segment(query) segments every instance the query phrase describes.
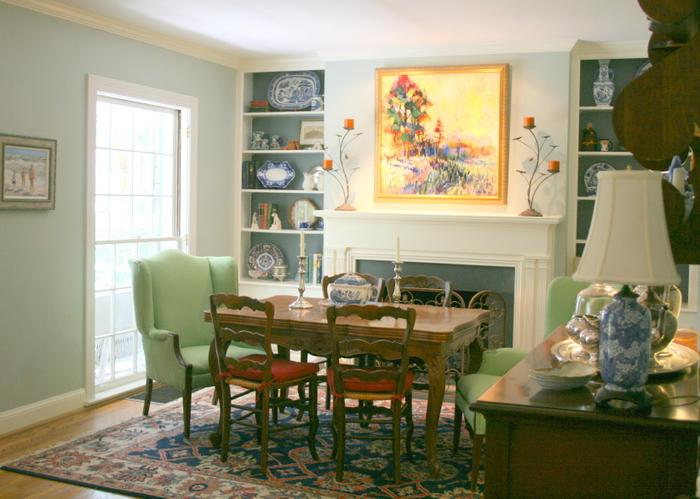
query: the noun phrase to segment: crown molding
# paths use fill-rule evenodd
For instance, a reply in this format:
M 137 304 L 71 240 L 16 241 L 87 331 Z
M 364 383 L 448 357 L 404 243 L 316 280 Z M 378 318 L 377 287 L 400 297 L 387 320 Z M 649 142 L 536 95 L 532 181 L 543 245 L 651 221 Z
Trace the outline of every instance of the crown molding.
M 0 0 L 6 3 L 38 12 L 79 24 L 170 50 L 232 68 L 238 68 L 241 62 L 239 58 L 217 51 L 209 49 L 171 37 L 158 34 L 149 30 L 138 28 L 125 23 L 60 4 L 51 0 Z
M 607 57 L 614 58 L 644 58 L 648 57 L 647 48 L 648 50 L 648 40 L 639 41 L 617 42 L 591 42 L 578 40 L 572 51 L 574 55 L 583 59 Z
M 444 56 L 482 55 L 524 53 L 549 52 L 570 52 L 576 44 L 577 40 L 542 40 L 544 41 L 464 44 L 429 46 L 400 47 L 392 49 L 378 50 L 374 48 L 363 50 L 343 51 L 318 53 L 322 59 L 328 61 L 355 60 L 368 60 L 377 59 L 435 57 Z

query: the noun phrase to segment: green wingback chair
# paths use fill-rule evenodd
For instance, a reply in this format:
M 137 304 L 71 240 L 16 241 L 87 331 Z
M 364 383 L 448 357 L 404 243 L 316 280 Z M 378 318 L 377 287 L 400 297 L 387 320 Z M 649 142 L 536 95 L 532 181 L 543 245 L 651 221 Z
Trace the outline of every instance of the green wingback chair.
M 142 338 L 146 364 L 146 395 L 142 414 L 148 415 L 154 381 L 182 389 L 183 394 L 184 436 L 189 439 L 190 427 L 191 397 L 193 390 L 215 385 L 209 370 L 208 354 L 214 335 L 212 324 L 204 322 L 204 312 L 209 306 L 209 295 L 219 293 L 237 293 L 237 270 L 235 261 L 230 257 L 196 257 L 174 249 L 167 249 L 147 258 L 130 260 L 133 282 L 133 295 L 136 324 Z M 252 353 L 251 349 L 233 345 L 228 354 L 235 358 Z
M 471 490 L 475 492 L 481 460 L 483 441 L 486 430 L 486 421 L 482 414 L 470 410 L 469 406 L 509 370 L 525 357 L 528 351 L 511 348 L 501 348 L 494 350 L 484 350 L 482 362 L 477 372 L 463 376 L 457 382 L 455 397 L 455 410 L 453 434 L 453 452 L 458 453 L 462 417 L 463 415 L 473 443 L 472 457 Z M 546 296 L 544 337 L 548 336 L 557 327 L 566 323 L 570 320 L 575 308 L 576 298 L 579 292 L 587 287 L 589 283 L 575 281 L 569 276 L 560 276 L 553 279 L 548 286 Z

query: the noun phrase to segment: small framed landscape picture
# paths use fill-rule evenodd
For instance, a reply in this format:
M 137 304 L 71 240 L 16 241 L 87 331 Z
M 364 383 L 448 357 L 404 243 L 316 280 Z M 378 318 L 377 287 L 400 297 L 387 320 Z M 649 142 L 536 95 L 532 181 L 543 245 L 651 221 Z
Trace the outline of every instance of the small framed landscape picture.
M 300 120 L 300 126 L 299 143 L 301 146 L 322 147 L 324 140 L 324 120 Z
M 0 165 L 3 181 L 2 190 L 0 194 L 0 209 L 31 210 L 50 210 L 55 208 L 56 140 L 8 135 L 0 135 Z

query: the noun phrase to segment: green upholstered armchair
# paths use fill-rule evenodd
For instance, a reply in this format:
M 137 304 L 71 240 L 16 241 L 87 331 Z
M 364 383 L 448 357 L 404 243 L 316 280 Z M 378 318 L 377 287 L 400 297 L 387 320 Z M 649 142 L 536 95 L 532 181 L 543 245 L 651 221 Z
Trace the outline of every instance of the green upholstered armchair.
M 196 257 L 170 248 L 147 258 L 128 261 L 132 270 L 134 306 L 137 328 L 141 334 L 145 356 L 147 379 L 143 415 L 148 414 L 154 381 L 183 389 L 184 437 L 189 439 L 192 390 L 214 385 L 208 362 L 209 349 L 214 336 L 212 324 L 204 322 L 204 311 L 209 308 L 209 295 L 219 293 L 235 293 L 237 289 L 237 271 L 235 261 L 230 257 Z M 251 353 L 251 349 L 233 345 L 229 351 L 229 356 L 238 357 Z
M 471 410 L 469 406 L 509 370 L 525 357 L 528 351 L 510 348 L 483 351 L 483 360 L 477 372 L 463 376 L 457 382 L 455 397 L 455 410 L 453 434 L 453 452 L 458 453 L 462 417 L 463 415 L 473 443 L 472 458 L 471 491 L 476 490 L 484 436 L 486 432 L 486 421 L 483 415 Z M 579 291 L 587 287 L 589 283 L 575 281 L 569 276 L 560 276 L 553 279 L 548 286 L 546 296 L 544 337 L 548 336 L 557 327 L 566 323 L 571 319 Z

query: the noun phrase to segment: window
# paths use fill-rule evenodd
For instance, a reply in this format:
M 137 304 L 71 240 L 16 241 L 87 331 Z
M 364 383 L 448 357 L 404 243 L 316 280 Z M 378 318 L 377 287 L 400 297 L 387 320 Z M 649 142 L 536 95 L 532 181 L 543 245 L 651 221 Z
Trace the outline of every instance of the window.
M 192 162 L 190 157 L 192 121 L 197 99 L 97 77 L 89 76 L 88 133 L 88 198 L 86 324 L 86 361 L 88 402 L 105 398 L 143 383 L 145 366 L 140 337 L 134 320 L 129 259 L 149 256 L 163 249 L 178 248 L 187 251 L 191 200 L 190 193 Z

